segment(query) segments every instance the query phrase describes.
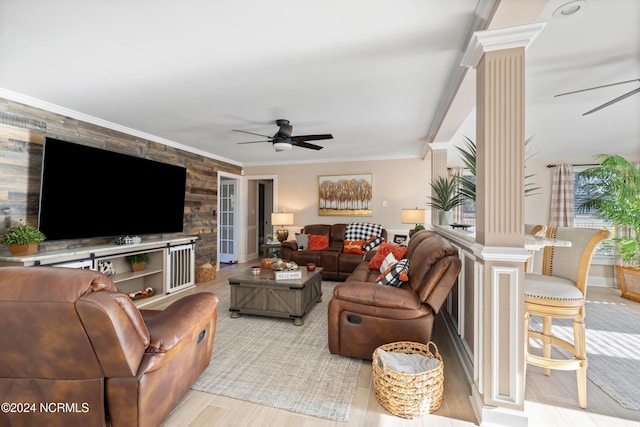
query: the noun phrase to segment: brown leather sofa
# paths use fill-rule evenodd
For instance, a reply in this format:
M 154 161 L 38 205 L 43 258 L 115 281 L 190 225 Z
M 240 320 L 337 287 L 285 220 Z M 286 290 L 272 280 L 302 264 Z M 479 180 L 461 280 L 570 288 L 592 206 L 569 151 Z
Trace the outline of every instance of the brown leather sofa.
M 344 223 L 331 225 L 323 224 L 306 225 L 301 232 L 305 234 L 326 235 L 329 239 L 329 248 L 320 251 L 298 250 L 297 240 L 288 240 L 282 243 L 281 254 L 282 259 L 288 261 L 292 261 L 301 266 L 311 263 L 324 268 L 321 279 L 328 280 L 342 281 L 346 279 L 363 260 L 363 254 L 353 254 L 343 253 L 346 227 Z M 387 236 L 387 232 L 383 228 L 382 235 L 386 242 Z M 369 259 L 372 254 L 365 254 Z
M 328 332 L 329 350 L 333 354 L 370 360 L 375 349 L 381 345 L 399 341 L 412 341 L 426 343 L 431 339 L 435 318 L 456 281 L 461 268 L 461 263 L 456 249 L 445 239 L 429 230 L 423 230 L 414 234 L 410 239 L 406 256 L 410 261 L 409 280 L 399 287 L 380 285 L 375 280 L 381 272 L 368 269 L 368 262 L 362 262 L 346 280 L 336 286 L 328 307 Z
M 139 310 L 126 295 L 116 292 L 116 287 L 108 277 L 95 271 L 57 267 L 0 267 L 0 402 L 7 402 L 0 413 L 0 426 L 158 426 L 174 408 L 210 362 L 216 324 L 217 295 L 210 293 L 201 293 L 185 296 L 163 310 Z

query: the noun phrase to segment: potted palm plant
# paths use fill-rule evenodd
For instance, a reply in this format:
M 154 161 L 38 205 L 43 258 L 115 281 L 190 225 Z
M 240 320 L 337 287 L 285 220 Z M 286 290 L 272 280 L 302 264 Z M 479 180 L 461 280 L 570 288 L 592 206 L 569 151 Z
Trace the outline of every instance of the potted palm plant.
M 457 181 L 453 178 L 441 177 L 436 178 L 431 184 L 432 190 L 432 196 L 430 196 L 430 202 L 427 203 L 427 206 L 440 210 L 440 224 L 443 225 L 452 223 L 452 214 L 451 210 L 462 203 L 462 196 L 458 192 L 458 188 Z
M 41 231 L 34 227 L 26 224 L 20 224 L 20 225 L 7 229 L 0 238 L 0 243 L 7 245 L 12 256 L 26 256 L 35 254 L 37 251 L 39 243 L 45 240 L 46 236 Z
M 465 140 L 464 147 L 456 147 L 466 168 L 468 169 L 473 178 L 467 178 L 463 176 L 457 177 L 460 188 L 460 193 L 466 198 L 475 202 L 476 198 L 476 167 L 477 151 L 475 142 L 469 138 L 465 136 Z M 525 189 L 524 193 L 525 197 L 537 194 L 536 191 L 540 189 L 535 183 L 530 182 L 526 182 L 535 175 L 527 175 L 525 178 Z M 528 151 L 529 144 L 531 143 L 533 136 L 524 141 L 525 147 L 525 160 L 531 157 L 531 155 Z
M 640 171 L 629 161 L 618 155 L 600 154 L 595 157 L 599 165 L 585 170 L 579 174 L 579 179 L 585 180 L 583 186 L 585 193 L 578 201 L 578 212 L 596 212 L 600 217 L 609 221 L 614 225 L 614 240 L 623 264 L 616 266 L 617 273 L 621 288 L 622 296 L 640 301 Z

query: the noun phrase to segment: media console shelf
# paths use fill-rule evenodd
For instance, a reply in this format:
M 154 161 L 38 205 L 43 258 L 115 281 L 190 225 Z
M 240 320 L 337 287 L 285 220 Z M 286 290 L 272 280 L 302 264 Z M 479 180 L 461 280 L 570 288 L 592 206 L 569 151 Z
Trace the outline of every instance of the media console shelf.
M 47 251 L 24 257 L 11 257 L 8 253 L 0 252 L 0 267 L 7 266 L 52 266 L 72 268 L 84 268 L 96 270 L 101 262 L 109 262 L 115 273 L 111 277 L 120 292 L 130 294 L 150 288 L 155 289 L 155 294 L 150 297 L 135 300 L 136 305 L 142 306 L 174 292 L 195 286 L 195 237 L 147 240 L 137 244 L 121 245 L 108 244 L 106 245 L 79 247 L 72 249 Z M 142 272 L 133 272 L 130 265 L 127 261 L 127 256 L 143 253 L 149 254 L 149 261 Z

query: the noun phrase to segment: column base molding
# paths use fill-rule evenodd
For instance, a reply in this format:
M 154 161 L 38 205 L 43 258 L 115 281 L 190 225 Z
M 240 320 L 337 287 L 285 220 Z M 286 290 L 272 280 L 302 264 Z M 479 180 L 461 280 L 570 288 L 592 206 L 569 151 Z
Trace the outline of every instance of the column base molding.
M 484 405 L 482 399 L 475 386 L 472 386 L 472 393 L 469 397 L 470 402 L 474 411 L 476 418 L 479 422 L 481 427 L 528 427 L 528 417 L 524 411 L 515 410 L 504 408 Z

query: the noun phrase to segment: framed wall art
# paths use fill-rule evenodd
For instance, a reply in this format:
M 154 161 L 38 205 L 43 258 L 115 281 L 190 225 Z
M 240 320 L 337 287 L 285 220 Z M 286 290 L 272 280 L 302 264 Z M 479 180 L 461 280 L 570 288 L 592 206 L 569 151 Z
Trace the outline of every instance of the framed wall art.
M 372 216 L 372 174 L 360 174 L 358 175 L 349 175 L 319 176 L 318 193 L 319 191 L 319 216 Z

